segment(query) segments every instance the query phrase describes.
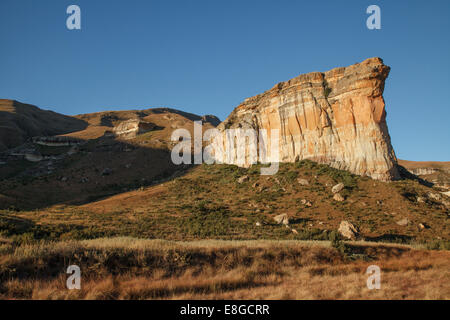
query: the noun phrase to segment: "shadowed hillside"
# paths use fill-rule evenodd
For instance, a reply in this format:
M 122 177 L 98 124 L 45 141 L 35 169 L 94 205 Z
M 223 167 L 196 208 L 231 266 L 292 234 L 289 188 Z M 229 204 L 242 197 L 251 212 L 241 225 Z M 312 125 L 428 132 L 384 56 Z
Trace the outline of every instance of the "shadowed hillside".
M 193 121 L 202 121 L 204 130 L 211 128 L 220 120 L 213 116 L 198 116 L 188 113 L 167 108 L 158 108 L 138 111 L 111 111 L 82 115 L 72 118 L 75 122 L 84 124 L 80 130 L 53 137 L 36 137 L 14 148 L 0 153 L 0 178 L 3 182 L 0 186 L 0 208 L 32 209 L 45 207 L 55 204 L 80 204 L 145 186 L 151 185 L 169 177 L 182 174 L 187 167 L 173 165 L 169 153 L 175 143 L 171 141 L 171 135 L 174 130 L 184 128 L 193 134 Z
M 49 136 L 58 135 L 85 129 L 88 125 L 85 121 L 72 117 L 41 109 L 35 106 L 18 102 L 12 100 L 0 99 L 0 151 L 20 145 L 32 137 L 37 136 Z
M 450 195 L 450 162 L 424 161 L 415 161 L 399 160 L 398 163 L 410 172 L 420 178 L 446 190 L 448 195 Z

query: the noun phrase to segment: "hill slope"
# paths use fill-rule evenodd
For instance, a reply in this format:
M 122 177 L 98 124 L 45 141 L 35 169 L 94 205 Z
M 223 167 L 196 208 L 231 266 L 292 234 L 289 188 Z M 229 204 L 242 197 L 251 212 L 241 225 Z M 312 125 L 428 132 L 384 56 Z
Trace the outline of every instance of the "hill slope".
M 4 211 L 3 221 L 17 221 L 22 227 L 9 231 L 10 235 L 32 233 L 34 237 L 57 239 L 80 239 L 110 236 L 127 236 L 175 240 L 219 239 L 271 239 L 328 240 L 343 219 L 349 221 L 358 227 L 364 239 L 374 241 L 391 241 L 405 243 L 442 241 L 443 246 L 450 240 L 449 211 L 449 198 L 430 188 L 411 180 L 407 180 L 388 183 L 357 176 L 308 161 L 302 161 L 292 164 L 282 164 L 280 170 L 275 176 L 267 177 L 261 176 L 257 166 L 245 169 L 230 165 L 204 165 L 198 166 L 171 180 L 146 187 L 137 187 L 132 191 L 125 192 L 100 200 L 78 205 L 59 204 L 33 211 Z M 346 199 L 340 202 L 333 199 L 332 186 L 339 182 L 344 183 L 345 189 L 339 193 Z M 286 213 L 290 218 L 290 228 L 277 224 L 273 219 L 276 215 Z M 237 180 L 245 175 L 248 179 L 241 183 Z M 299 183 L 298 178 L 307 180 L 309 184 Z
M 184 167 L 175 166 L 170 159 L 170 151 L 174 143 L 170 140 L 173 130 L 184 128 L 193 134 L 193 121 L 202 121 L 205 130 L 213 127 L 220 121 L 214 116 L 200 116 L 168 108 L 158 108 L 142 110 L 100 112 L 67 118 L 75 123 L 84 124 L 78 131 L 58 131 L 62 135 L 55 137 L 46 137 L 24 143 L 0 154 L 0 178 L 3 182 L 0 186 L 0 208 L 12 207 L 23 209 L 46 207 L 58 203 L 66 203 L 79 204 L 151 184 L 175 174 L 180 174 Z M 118 125 L 131 120 L 132 124 L 145 124 L 149 129 L 128 137 L 113 134 Z M 31 107 L 15 109 L 17 119 L 26 117 L 34 112 L 40 113 L 39 109 Z M 28 136 L 55 133 L 52 131 L 34 131 L 27 127 Z M 69 141 L 74 145 L 54 146 L 60 141 Z
M 398 163 L 409 171 L 413 174 L 418 176 L 423 179 L 432 183 L 439 187 L 446 189 L 448 191 L 450 191 L 450 162 L 424 161 L 415 161 L 399 160 Z
M 72 117 L 41 109 L 35 106 L 21 103 L 17 101 L 4 99 L 0 99 L 0 151 L 19 146 L 33 136 L 49 136 L 63 134 L 81 130 L 87 127 L 87 123 L 85 121 Z
M 258 165 L 245 169 L 230 165 L 175 166 L 169 156 L 174 143 L 169 140 L 174 129 L 185 128 L 192 133 L 194 120 L 203 120 L 205 129 L 213 127 L 217 119 L 213 117 L 202 117 L 167 108 L 141 110 L 102 112 L 75 116 L 83 124 L 83 129 L 62 135 L 65 140 L 53 138 L 31 141 L 0 155 L 4 164 L 0 166 L 0 208 L 6 209 L 1 214 L 6 227 L 3 231 L 12 236 L 55 239 L 86 238 L 105 236 L 134 236 L 178 240 L 211 238 L 230 239 L 328 239 L 344 219 L 358 226 L 362 235 L 367 240 L 408 242 L 415 241 L 450 240 L 448 219 L 450 200 L 440 189 L 422 185 L 420 180 L 410 179 L 389 183 L 358 176 L 307 160 L 281 164 L 280 170 L 275 176 L 265 177 L 259 175 Z M 126 137 L 119 134 L 117 129 L 126 121 L 148 128 Z M 277 224 L 272 219 L 279 214 L 287 214 L 291 219 L 290 229 Z M 341 182 L 346 186 L 337 200 L 331 191 L 332 186 Z M 74 145 L 54 146 L 54 142 L 71 141 Z M 33 156 L 31 162 L 24 159 L 23 154 Z M 300 183 L 297 178 L 307 180 Z

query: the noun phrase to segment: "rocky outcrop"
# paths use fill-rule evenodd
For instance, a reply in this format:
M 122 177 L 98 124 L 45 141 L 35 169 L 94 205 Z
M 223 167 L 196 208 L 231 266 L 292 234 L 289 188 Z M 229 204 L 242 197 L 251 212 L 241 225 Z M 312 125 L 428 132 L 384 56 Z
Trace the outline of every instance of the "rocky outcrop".
M 424 175 L 428 175 L 433 174 L 437 172 L 438 172 L 438 170 L 433 168 L 415 168 L 413 169 L 409 169 L 408 171 L 415 175 L 419 175 L 417 176 Z
M 247 99 L 233 111 L 227 119 L 218 126 L 219 130 L 238 128 L 259 130 L 264 129 L 268 130 L 267 149 L 270 149 L 270 129 L 279 129 L 279 162 L 292 162 L 297 160 L 308 159 L 322 163 L 360 175 L 366 175 L 376 179 L 388 181 L 399 177 L 396 165 L 396 158 L 391 144 L 386 121 L 385 103 L 383 97 L 384 84 L 390 70 L 380 58 L 371 58 L 360 63 L 346 67 L 336 68 L 324 73 L 316 72 L 301 75 L 288 81 L 277 84 L 272 89 L 254 97 Z M 226 134 L 223 132 L 222 138 L 213 140 L 215 159 L 220 162 L 239 164 L 236 154 L 229 156 L 227 148 Z M 246 153 L 244 166 L 251 165 L 248 148 L 240 151 Z M 260 133 L 252 143 L 259 143 L 261 138 Z
M 44 158 L 43 156 L 38 153 L 29 153 L 24 155 L 25 159 L 31 162 L 38 162 L 43 160 Z
M 359 233 L 357 229 L 353 224 L 349 222 L 344 220 L 345 221 L 341 221 L 338 231 L 342 236 L 348 239 L 355 240 L 356 240 L 359 234 Z
M 76 146 L 81 144 L 85 142 L 83 140 L 67 136 L 48 136 L 46 137 L 33 137 L 32 139 L 33 143 L 41 145 L 54 147 L 67 146 Z
M 135 137 L 139 134 L 141 134 L 155 129 L 156 126 L 152 123 L 144 121 L 137 119 L 131 119 L 122 122 L 117 125 L 113 130 L 114 135 L 120 137 L 124 139 L 130 139 Z

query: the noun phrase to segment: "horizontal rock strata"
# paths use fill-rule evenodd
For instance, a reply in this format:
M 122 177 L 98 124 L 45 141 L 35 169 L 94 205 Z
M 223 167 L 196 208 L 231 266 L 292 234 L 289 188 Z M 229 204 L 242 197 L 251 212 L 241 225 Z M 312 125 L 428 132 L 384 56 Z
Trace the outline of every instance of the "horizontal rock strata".
M 380 58 L 371 58 L 360 63 L 346 67 L 336 68 L 324 73 L 316 72 L 301 75 L 288 81 L 279 83 L 269 90 L 259 95 L 247 99 L 234 110 L 218 127 L 223 135 L 213 139 L 214 157 L 219 162 L 239 164 L 243 166 L 250 166 L 254 160 L 248 151 L 261 141 L 262 136 L 260 134 L 243 148 L 236 147 L 238 151 L 228 150 L 225 129 L 241 128 L 242 129 L 267 130 L 267 149 L 270 149 L 271 129 L 279 129 L 279 162 L 292 162 L 297 160 L 308 159 L 322 163 L 357 174 L 370 176 L 375 179 L 387 181 L 398 177 L 395 154 L 391 144 L 386 121 L 385 103 L 382 95 L 385 82 L 390 70 Z M 238 163 L 238 155 L 244 153 L 245 163 Z
M 137 119 L 132 119 L 121 122 L 120 124 L 113 128 L 113 132 L 115 135 L 124 139 L 130 139 L 135 137 L 140 134 L 145 133 L 149 131 L 154 130 L 156 126 L 152 123 L 144 121 Z

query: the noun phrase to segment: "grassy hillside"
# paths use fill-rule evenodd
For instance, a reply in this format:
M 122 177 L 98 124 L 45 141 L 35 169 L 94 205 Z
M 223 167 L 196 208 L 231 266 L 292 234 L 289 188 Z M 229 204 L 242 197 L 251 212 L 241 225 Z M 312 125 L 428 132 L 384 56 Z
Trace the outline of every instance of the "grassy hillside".
M 0 154 L 0 208 L 13 208 L 20 210 L 43 208 L 60 203 L 77 205 L 153 184 L 160 180 L 171 176 L 184 168 L 173 165 L 170 156 L 170 150 L 172 145 L 171 134 L 175 129 L 184 128 L 193 134 L 193 120 L 201 120 L 202 117 L 167 108 L 159 108 L 137 111 L 115 111 L 81 115 L 73 119 L 88 124 L 85 129 L 66 134 L 66 136 L 81 139 L 86 142 L 80 145 L 75 152 L 69 153 L 70 147 L 59 147 L 43 146 L 30 142 L 23 144 L 20 149 L 36 151 L 45 158 L 39 162 L 29 162 L 20 157 L 14 157 L 5 152 Z M 104 136 L 106 130 L 110 131 L 121 121 L 135 118 L 154 123 L 155 129 L 127 140 Z M 204 131 L 212 127 L 212 123 L 204 122 Z M 211 116 L 208 121 L 215 120 Z M 103 174 L 106 169 L 109 174 Z
M 424 161 L 415 161 L 399 160 L 398 163 L 405 168 L 425 180 L 431 182 L 435 185 L 444 188 L 448 193 L 450 190 L 450 162 Z
M 2 210 L 0 216 L 0 229 L 3 235 L 21 243 L 39 240 L 90 239 L 99 237 L 128 236 L 155 239 L 179 240 L 224 239 L 232 240 L 269 239 L 330 240 L 342 220 L 348 220 L 359 228 L 362 236 L 365 240 L 404 243 L 427 243 L 431 247 L 448 248 L 450 238 L 447 199 L 443 194 L 441 201 L 434 200 L 428 194 L 438 194 L 437 190 L 421 185 L 418 181 L 408 180 L 386 183 L 354 175 L 309 161 L 281 165 L 279 172 L 273 176 L 260 176 L 258 165 L 247 169 L 229 165 L 202 165 L 192 168 L 179 177 L 150 186 L 144 186 L 103 199 L 76 206 L 60 204 L 29 211 Z M 342 181 L 346 188 L 340 193 L 346 198 L 341 203 L 333 200 L 332 186 Z M 292 229 L 276 224 L 273 217 L 284 212 L 290 216 Z M 396 223 L 404 218 L 408 218 L 408 224 L 403 226 Z M 298 178 L 309 180 L 309 185 L 300 185 Z M 248 181 L 239 183 L 238 179 L 246 174 Z M 416 200 L 425 199 L 423 203 Z
M 88 125 L 85 121 L 72 117 L 41 109 L 35 106 L 21 103 L 16 101 L 4 99 L 0 99 L 0 151 L 1 151 L 21 145 L 33 136 L 47 136 L 63 134 L 77 131 L 85 129 Z

